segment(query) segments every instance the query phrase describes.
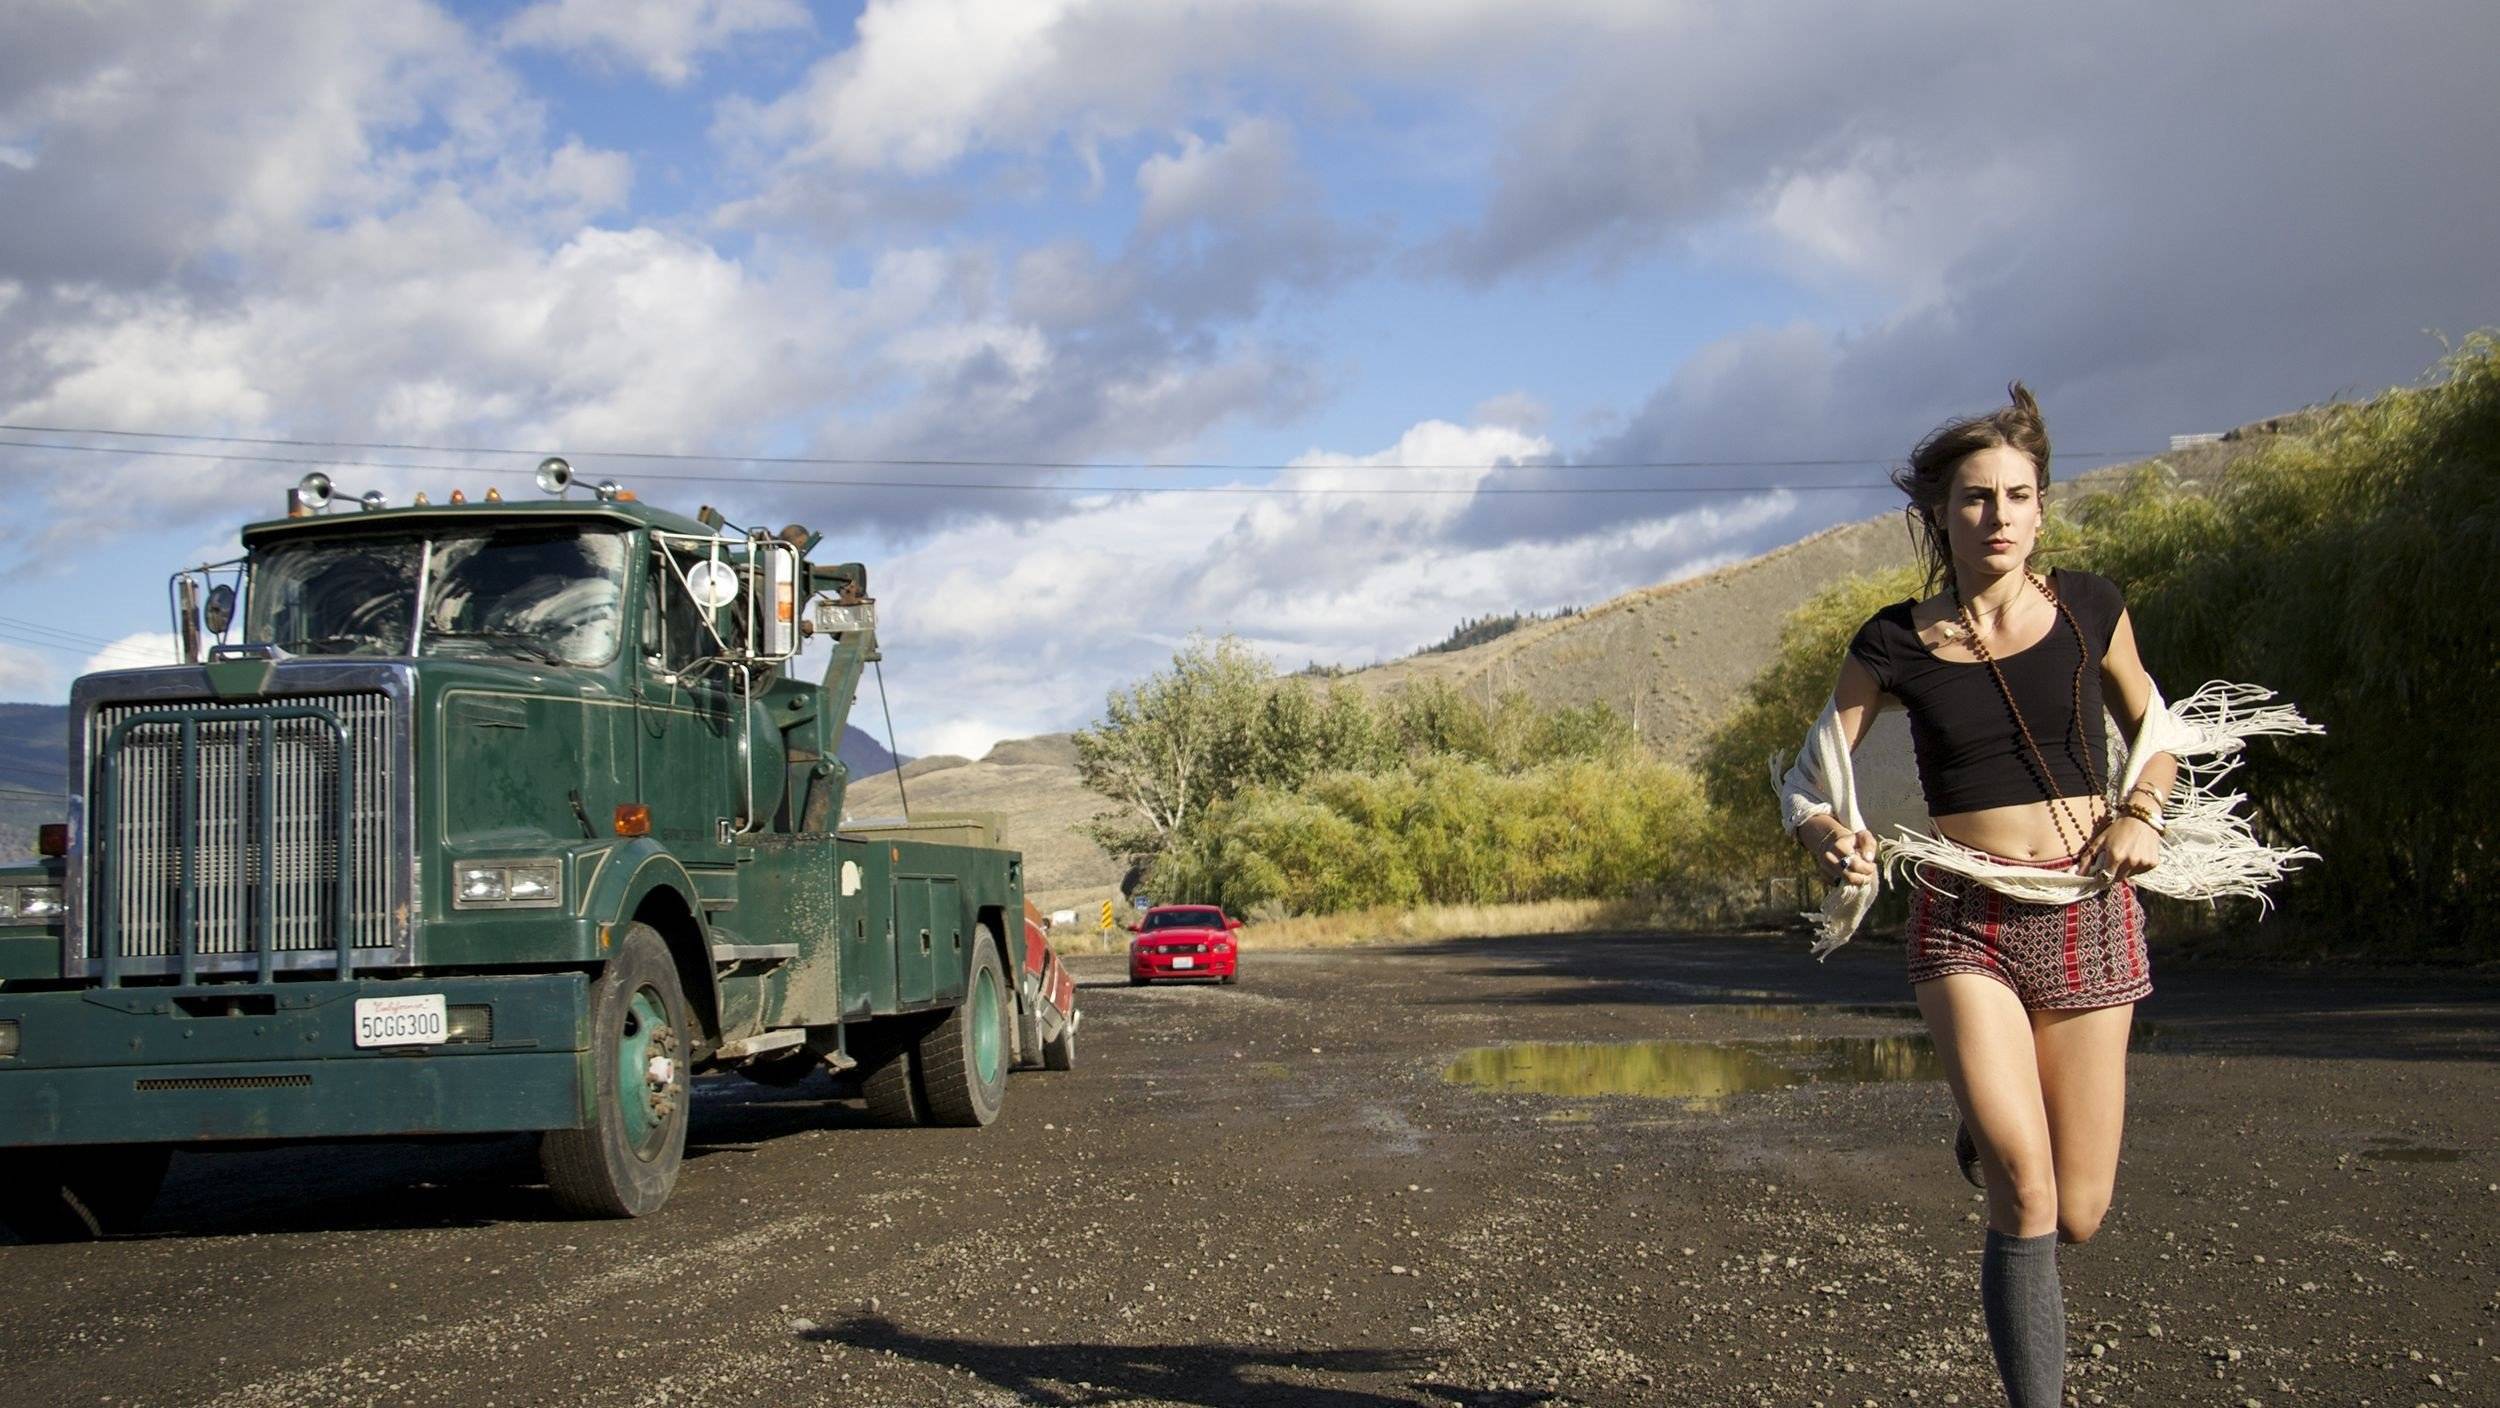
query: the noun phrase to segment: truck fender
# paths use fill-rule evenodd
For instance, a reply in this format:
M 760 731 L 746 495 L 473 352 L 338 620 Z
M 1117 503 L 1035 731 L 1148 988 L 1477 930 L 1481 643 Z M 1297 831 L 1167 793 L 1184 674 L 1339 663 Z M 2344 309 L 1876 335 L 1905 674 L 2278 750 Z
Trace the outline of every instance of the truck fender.
M 694 882 L 676 857 L 656 842 L 647 837 L 622 840 L 598 871 L 580 912 L 599 919 L 603 935 L 603 958 L 612 950 L 610 933 L 638 920 L 650 924 L 665 940 L 677 967 L 684 993 L 711 1043 L 720 1040 L 720 1009 L 714 966 L 710 957 L 710 936 Z

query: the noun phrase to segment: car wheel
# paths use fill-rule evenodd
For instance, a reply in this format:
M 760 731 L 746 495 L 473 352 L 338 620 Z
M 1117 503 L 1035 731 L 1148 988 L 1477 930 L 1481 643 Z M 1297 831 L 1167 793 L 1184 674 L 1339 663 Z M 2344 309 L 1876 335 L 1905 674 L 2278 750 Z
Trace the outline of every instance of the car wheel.
M 1011 1002 L 995 948 L 986 939 L 976 943 L 963 1000 L 919 1041 L 916 1049 L 931 1123 L 973 1128 L 991 1123 L 1003 1107 L 1010 1056 Z
M 0 1159 L 0 1222 L 26 1243 L 77 1242 L 134 1231 L 143 1221 L 166 1175 L 172 1150 L 162 1145 L 108 1145 L 21 1148 Z
M 1227 973 L 1220 980 L 1220 985 L 1236 985 L 1239 977 L 1237 966 L 1233 971 Z
M 541 1143 L 541 1166 L 558 1206 L 578 1216 L 637 1217 L 656 1211 L 668 1198 L 683 1160 L 690 1093 L 688 1055 L 693 1029 L 675 965 L 659 933 L 644 923 L 632 924 L 591 993 L 594 1086 L 591 1122 L 583 1128 L 546 1131 Z

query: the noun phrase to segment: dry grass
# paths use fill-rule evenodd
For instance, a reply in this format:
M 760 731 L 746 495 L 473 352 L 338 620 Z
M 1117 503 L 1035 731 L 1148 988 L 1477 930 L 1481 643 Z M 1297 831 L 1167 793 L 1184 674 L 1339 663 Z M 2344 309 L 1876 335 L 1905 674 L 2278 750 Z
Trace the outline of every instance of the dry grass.
M 1469 937 L 1583 933 L 1662 927 L 1664 919 L 1653 902 L 1626 900 L 1555 900 L 1513 904 L 1426 906 L 1410 909 L 1383 907 L 1332 914 L 1299 916 L 1245 926 L 1238 934 L 1243 950 L 1320 949 Z
M 1578 899 L 1505 904 L 1426 906 L 1409 909 L 1390 906 L 1332 914 L 1300 916 L 1246 924 L 1236 935 L 1243 950 L 1309 950 L 1526 935 L 1661 931 L 1776 926 L 1789 922 L 1796 907 L 1794 893 L 1776 886 L 1760 893 L 1730 894 L 1680 901 Z M 1124 927 L 1105 932 L 1082 927 L 1054 932 L 1050 940 L 1062 954 L 1122 952 L 1132 936 Z

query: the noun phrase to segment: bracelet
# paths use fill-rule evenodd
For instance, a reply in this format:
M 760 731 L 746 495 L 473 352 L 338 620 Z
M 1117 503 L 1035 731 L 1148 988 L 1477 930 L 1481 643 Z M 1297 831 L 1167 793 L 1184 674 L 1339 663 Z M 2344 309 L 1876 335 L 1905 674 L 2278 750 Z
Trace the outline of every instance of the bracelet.
M 2166 824 L 2158 810 L 2139 807 L 2132 803 L 2132 792 L 2128 801 L 2117 808 L 2117 814 L 2138 820 L 2148 826 L 2158 836 L 2166 835 Z

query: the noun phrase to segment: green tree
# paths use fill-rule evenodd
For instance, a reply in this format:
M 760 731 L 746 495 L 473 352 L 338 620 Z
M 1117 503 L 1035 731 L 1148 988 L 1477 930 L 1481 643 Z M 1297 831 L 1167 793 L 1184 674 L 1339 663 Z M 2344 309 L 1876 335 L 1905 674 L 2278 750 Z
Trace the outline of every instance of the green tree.
M 1108 697 L 1102 723 L 1074 734 L 1080 776 L 1087 786 L 1115 802 L 1114 809 L 1095 816 L 1085 830 L 1107 853 L 1135 863 L 1158 855 L 1198 812 L 1252 780 L 1261 762 L 1261 721 L 1274 672 L 1268 662 L 1230 635 L 1211 643 L 1194 636 L 1174 655 L 1171 667 Z

